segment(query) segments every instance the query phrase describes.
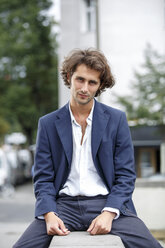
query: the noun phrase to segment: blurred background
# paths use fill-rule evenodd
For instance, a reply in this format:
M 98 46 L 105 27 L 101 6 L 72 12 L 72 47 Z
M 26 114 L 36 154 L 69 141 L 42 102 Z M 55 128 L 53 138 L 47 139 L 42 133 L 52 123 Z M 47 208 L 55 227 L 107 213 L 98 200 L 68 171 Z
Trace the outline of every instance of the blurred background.
M 34 162 L 36 131 L 39 117 L 64 105 L 69 99 L 69 91 L 64 85 L 59 75 L 61 63 L 70 50 L 76 48 L 87 48 L 92 47 L 100 49 L 106 55 L 116 80 L 116 84 L 113 89 L 107 90 L 97 99 L 103 103 L 118 108 L 126 112 L 134 145 L 137 178 L 135 191 L 133 196 L 139 217 L 141 217 L 157 239 L 165 241 L 165 111 L 165 0 L 66 0 L 31 0 L 27 1 L 17 0 L 0 0 L 0 235 L 2 242 L 2 248 L 10 248 L 12 244 L 23 231 L 27 224 L 32 221 L 35 201 L 33 194 L 31 170 Z

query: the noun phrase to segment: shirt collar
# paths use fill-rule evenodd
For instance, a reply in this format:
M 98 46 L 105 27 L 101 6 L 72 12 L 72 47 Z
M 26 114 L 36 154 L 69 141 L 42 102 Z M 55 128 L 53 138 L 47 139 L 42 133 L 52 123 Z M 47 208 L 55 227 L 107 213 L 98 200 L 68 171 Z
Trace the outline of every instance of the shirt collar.
M 90 125 L 92 125 L 93 114 L 95 103 L 95 101 L 93 101 L 93 105 L 89 115 L 86 120 L 88 125 L 92 126 Z M 76 120 L 72 112 L 70 105 L 70 102 L 69 104 L 69 110 L 71 118 L 71 122 L 73 123 L 73 122 L 79 125 L 76 121 Z

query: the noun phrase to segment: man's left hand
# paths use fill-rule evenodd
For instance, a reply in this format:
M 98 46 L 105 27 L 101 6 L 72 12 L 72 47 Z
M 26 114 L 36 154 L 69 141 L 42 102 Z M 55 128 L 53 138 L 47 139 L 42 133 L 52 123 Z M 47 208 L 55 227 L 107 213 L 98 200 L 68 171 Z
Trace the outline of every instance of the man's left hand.
M 106 234 L 110 232 L 111 231 L 112 223 L 112 222 L 116 215 L 117 214 L 112 212 L 106 211 L 103 212 L 94 219 L 91 223 L 87 231 L 92 235 L 102 234 Z

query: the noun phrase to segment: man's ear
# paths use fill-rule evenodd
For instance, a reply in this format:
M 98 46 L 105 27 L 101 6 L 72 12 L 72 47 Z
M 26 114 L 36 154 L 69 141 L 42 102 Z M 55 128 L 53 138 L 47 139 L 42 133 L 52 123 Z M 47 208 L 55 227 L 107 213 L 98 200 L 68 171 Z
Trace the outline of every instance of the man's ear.
M 67 76 L 67 81 L 70 82 L 70 73 L 68 71 Z

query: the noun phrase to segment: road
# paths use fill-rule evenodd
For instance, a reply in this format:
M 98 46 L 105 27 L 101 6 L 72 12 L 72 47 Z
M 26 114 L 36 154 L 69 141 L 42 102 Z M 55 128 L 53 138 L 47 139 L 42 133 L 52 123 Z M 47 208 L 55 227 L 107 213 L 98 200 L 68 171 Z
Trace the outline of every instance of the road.
M 17 186 L 15 190 L 11 195 L 5 196 L 0 195 L 0 247 L 3 248 L 11 248 L 12 246 L 28 225 L 34 218 L 34 211 L 35 199 L 34 199 L 32 183 L 30 182 L 23 185 Z

